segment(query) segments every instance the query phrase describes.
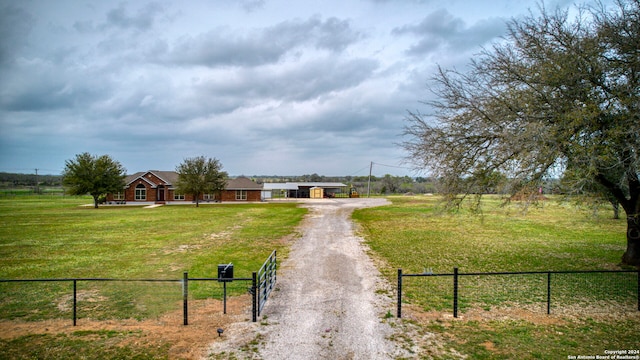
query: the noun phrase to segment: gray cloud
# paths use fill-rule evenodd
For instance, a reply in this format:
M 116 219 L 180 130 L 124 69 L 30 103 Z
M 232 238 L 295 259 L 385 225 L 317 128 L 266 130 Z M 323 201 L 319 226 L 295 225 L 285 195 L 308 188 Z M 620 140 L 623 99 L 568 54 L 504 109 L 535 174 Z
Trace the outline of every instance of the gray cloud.
M 100 19 L 81 19 L 73 21 L 70 27 L 79 33 L 98 33 L 110 30 L 114 30 L 143 32 L 151 30 L 166 16 L 166 7 L 160 3 L 152 2 L 142 5 L 139 9 L 132 10 L 133 5 L 122 2 L 114 8 L 109 9 Z
M 249 13 L 257 11 L 264 8 L 266 3 L 265 0 L 241 0 L 240 2 L 243 9 Z
M 0 64 L 9 62 L 15 57 L 15 53 L 27 46 L 28 37 L 36 21 L 33 16 L 28 11 L 10 4 L 0 7 Z
M 130 15 L 122 2 L 117 8 L 110 10 L 107 14 L 107 26 L 113 26 L 126 29 L 132 28 L 139 30 L 147 30 L 153 27 L 157 15 L 162 13 L 163 9 L 163 5 L 156 3 L 149 3 L 137 10 L 135 15 Z
M 313 17 L 305 21 L 293 20 L 282 22 L 273 26 L 252 31 L 246 34 L 237 34 L 234 29 L 220 28 L 194 36 L 185 36 L 179 39 L 168 52 L 166 56 L 167 61 L 185 65 L 198 65 L 211 67 L 222 66 L 255 66 L 279 62 L 283 57 L 296 49 L 306 48 L 336 52 L 342 51 L 348 46 L 358 40 L 360 36 L 357 32 L 351 29 L 347 21 L 331 18 L 323 21 L 318 17 Z
M 475 48 L 492 40 L 504 33 L 506 27 L 504 19 L 496 18 L 490 18 L 486 20 L 480 21 L 469 27 L 463 19 L 455 17 L 445 9 L 439 9 L 425 17 L 420 23 L 398 27 L 392 29 L 392 34 L 397 36 L 409 34 L 418 37 L 418 42 L 411 46 L 407 51 L 408 54 L 418 56 L 443 50 L 454 51 L 466 50 L 470 48 Z
M 355 86 L 369 78 L 377 67 L 377 62 L 372 59 L 352 59 L 340 61 L 327 57 L 303 62 L 298 62 L 277 68 L 271 67 L 261 67 L 231 71 L 225 71 L 225 77 L 209 79 L 199 86 L 205 96 L 227 96 L 236 97 L 248 102 L 254 99 L 273 99 L 283 101 L 302 101 L 316 98 L 324 94 L 341 90 Z
M 103 82 L 96 79 L 91 72 L 82 72 L 75 68 L 61 68 L 55 63 L 40 59 L 25 60 L 21 58 L 3 78 L 3 85 L 0 89 L 0 105 L 4 109 L 10 111 L 23 111 L 40 112 L 65 108 L 82 107 L 86 106 L 97 97 L 103 96 L 106 89 Z

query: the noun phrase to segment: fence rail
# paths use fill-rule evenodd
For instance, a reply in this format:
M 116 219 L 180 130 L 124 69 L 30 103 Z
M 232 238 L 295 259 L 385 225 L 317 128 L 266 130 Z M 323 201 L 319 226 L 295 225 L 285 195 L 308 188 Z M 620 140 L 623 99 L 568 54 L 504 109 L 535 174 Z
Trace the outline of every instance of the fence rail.
M 493 292 L 491 302 L 507 302 L 517 296 L 521 298 L 532 298 L 531 293 L 535 293 L 538 297 L 542 294 L 546 303 L 546 313 L 550 315 L 554 296 L 558 302 L 579 301 L 580 297 L 575 294 L 581 291 L 592 293 L 586 295 L 584 301 L 594 303 L 598 300 L 605 301 L 614 298 L 620 298 L 628 303 L 630 295 L 634 297 L 635 306 L 640 312 L 640 270 L 606 270 L 542 271 L 506 272 L 480 272 L 460 273 L 458 268 L 454 268 L 452 273 L 435 274 L 430 272 L 407 274 L 403 273 L 402 269 L 398 269 L 397 292 L 397 317 L 402 318 L 403 278 L 422 277 L 451 277 L 450 290 L 453 314 L 457 319 L 462 297 L 471 303 L 468 299 L 475 295 L 481 303 L 483 295 L 473 294 L 474 289 L 487 287 L 491 290 L 490 286 L 482 283 L 483 278 L 524 276 L 530 278 L 525 282 L 520 277 L 510 283 L 503 284 L 502 288 Z M 633 284 L 623 288 L 619 295 L 597 288 L 615 285 L 615 278 L 622 274 L 635 274 L 635 281 L 627 277 L 621 281 Z M 602 275 L 602 280 L 595 279 L 583 280 L 584 285 L 570 280 L 571 276 L 584 275 Z M 519 285 L 529 293 L 519 294 L 509 287 L 518 287 Z M 464 278 L 472 278 L 474 281 L 466 281 L 463 287 L 460 280 Z
M 274 250 L 257 273 L 257 304 L 253 306 L 256 311 L 254 314 L 254 322 L 257 321 L 257 316 L 259 316 L 272 290 L 274 289 L 277 278 L 277 255 L 276 250 Z
M 152 278 L 132 279 L 110 278 L 46 278 L 24 279 L 0 279 L 0 283 L 72 283 L 72 307 L 73 325 L 77 326 L 79 300 L 78 291 L 78 283 L 89 283 L 93 282 L 106 283 L 172 283 L 181 285 L 182 293 L 183 315 L 183 325 L 188 325 L 189 305 L 189 292 L 190 284 L 201 282 L 220 283 L 224 288 L 224 292 L 225 314 L 226 312 L 226 287 L 228 283 L 237 282 L 250 282 L 251 284 L 247 290 L 252 296 L 252 321 L 256 323 L 257 317 L 264 306 L 272 289 L 274 288 L 276 279 L 275 271 L 277 266 L 276 261 L 276 251 L 274 250 L 262 266 L 258 272 L 253 272 L 251 277 L 225 278 L 223 282 L 222 279 L 217 277 L 213 278 L 199 277 L 190 278 L 188 272 L 184 272 L 181 279 L 156 279 Z

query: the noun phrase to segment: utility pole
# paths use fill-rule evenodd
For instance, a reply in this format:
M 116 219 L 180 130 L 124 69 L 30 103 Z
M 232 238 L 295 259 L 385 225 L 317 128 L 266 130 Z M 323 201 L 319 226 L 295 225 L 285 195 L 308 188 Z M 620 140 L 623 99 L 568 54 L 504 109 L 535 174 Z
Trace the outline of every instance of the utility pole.
M 370 166 L 368 182 L 367 197 L 370 197 L 370 185 L 371 179 L 372 167 L 373 163 L 371 160 L 370 165 Z
M 38 170 L 36 167 L 35 172 L 35 178 L 36 182 L 35 187 L 35 193 L 38 194 L 39 194 L 39 190 L 38 185 L 39 185 L 38 174 Z

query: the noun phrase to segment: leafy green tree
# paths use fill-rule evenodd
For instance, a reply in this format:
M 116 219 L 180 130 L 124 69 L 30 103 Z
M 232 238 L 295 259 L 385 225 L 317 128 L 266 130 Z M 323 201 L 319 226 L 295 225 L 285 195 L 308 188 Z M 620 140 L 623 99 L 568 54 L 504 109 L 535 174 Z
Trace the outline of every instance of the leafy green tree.
M 207 159 L 203 156 L 186 159 L 175 168 L 179 176 L 178 181 L 176 185 L 177 191 L 184 194 L 193 195 L 196 202 L 196 206 L 199 207 L 199 200 L 202 194 L 221 192 L 226 186 L 228 174 L 222 170 L 222 166 L 219 160 L 212 158 Z
M 616 199 L 627 214 L 627 248 L 622 258 L 623 263 L 640 266 L 640 56 L 640 0 L 618 0 L 614 10 L 602 8 L 582 9 L 576 18 L 570 20 L 566 12 L 557 11 L 550 13 L 542 7 L 538 18 L 533 15 L 510 22 L 508 35 L 503 41 L 484 51 L 470 65 L 470 71 L 465 73 L 442 69 L 433 77 L 435 100 L 426 102 L 434 109 L 433 114 L 409 113 L 404 134 L 410 138 L 401 145 L 408 151 L 408 158 L 417 168 L 428 169 L 438 178 L 451 201 L 458 202 L 472 189 L 488 187 L 483 181 L 495 172 L 503 174 L 509 182 L 504 186 L 512 192 L 536 191 L 545 179 L 565 176 L 579 180 L 574 185 L 600 190 Z
M 107 155 L 94 156 L 86 152 L 81 154 L 76 155 L 75 159 L 65 161 L 65 168 L 62 175 L 63 177 L 62 183 L 68 193 L 72 195 L 81 195 L 90 194 L 94 200 L 94 207 L 98 208 L 99 197 L 108 193 L 120 191 L 124 188 L 125 184 L 126 171 L 121 164 Z
M 396 177 L 389 174 L 385 174 L 381 181 L 382 181 L 383 190 L 381 191 L 384 193 L 397 193 L 400 189 L 401 178 Z

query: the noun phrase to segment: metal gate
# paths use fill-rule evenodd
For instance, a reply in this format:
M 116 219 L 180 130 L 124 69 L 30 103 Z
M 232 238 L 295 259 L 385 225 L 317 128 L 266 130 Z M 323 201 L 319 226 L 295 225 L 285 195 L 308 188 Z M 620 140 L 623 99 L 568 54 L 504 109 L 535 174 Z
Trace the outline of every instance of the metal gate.
M 260 315 L 265 304 L 271 292 L 275 287 L 277 276 L 277 261 L 276 250 L 274 250 L 257 273 L 254 273 L 255 278 L 256 290 L 253 301 L 258 303 L 254 307 L 254 323 L 257 319 L 256 318 Z

